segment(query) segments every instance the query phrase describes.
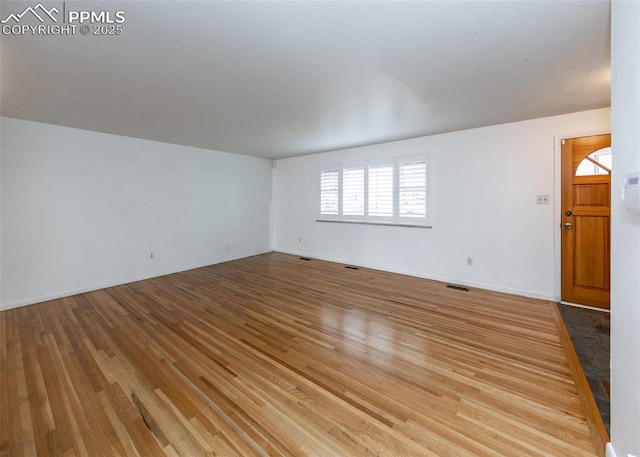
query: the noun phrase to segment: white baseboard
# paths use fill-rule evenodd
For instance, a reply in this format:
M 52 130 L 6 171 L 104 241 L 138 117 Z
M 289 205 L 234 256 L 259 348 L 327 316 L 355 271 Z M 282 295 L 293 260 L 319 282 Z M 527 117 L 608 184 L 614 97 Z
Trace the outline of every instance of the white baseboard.
M 269 250 L 235 258 L 223 259 L 210 264 L 186 266 L 171 270 L 144 274 L 86 286 L 80 288 L 68 290 L 22 299 L 0 304 L 0 311 L 31 305 L 61 298 L 108 288 L 172 274 L 212 265 L 255 255 L 263 254 L 272 251 Z
M 554 296 L 549 294 L 542 294 L 531 291 L 472 281 L 467 281 L 440 275 L 421 274 L 414 271 L 399 269 L 390 269 L 382 265 L 350 262 L 344 259 L 316 255 L 292 250 L 277 249 L 275 251 L 293 255 L 312 257 L 321 260 L 339 263 L 346 263 L 361 267 L 374 269 L 448 283 L 453 283 L 471 287 L 550 301 L 556 301 Z M 91 285 L 77 289 L 69 290 L 18 300 L 11 302 L 0 304 L 0 311 L 43 302 L 60 298 L 130 283 L 203 267 L 209 265 L 195 265 L 164 272 L 157 272 Z M 226 259 L 215 263 L 225 262 L 236 259 Z
M 606 457 L 617 457 L 616 453 L 612 444 L 610 442 L 606 444 Z
M 608 309 L 601 308 L 585 305 L 569 302 L 565 301 L 561 301 L 560 303 L 566 305 L 590 310 L 599 311 L 610 314 L 610 310 Z
M 85 287 L 48 294 L 17 300 L 11 302 L 0 304 L 0 311 L 2 311 L 57 299 L 65 297 L 93 291 L 125 284 L 151 278 L 157 276 L 161 276 L 161 274 L 158 275 L 155 274 L 151 275 L 144 275 L 137 277 L 126 278 L 120 280 L 91 285 Z
M 331 262 L 347 264 L 364 268 L 368 268 L 432 280 L 441 282 L 450 283 L 487 290 L 549 301 L 557 301 L 553 294 L 542 294 L 537 292 L 520 289 L 501 286 L 479 282 L 461 280 L 458 278 L 454 278 L 438 275 L 423 274 L 418 272 L 400 269 L 391 269 L 385 266 L 373 264 L 359 263 L 354 263 L 344 259 L 316 255 L 292 250 L 280 249 L 274 249 L 277 252 L 299 256 L 310 257 Z

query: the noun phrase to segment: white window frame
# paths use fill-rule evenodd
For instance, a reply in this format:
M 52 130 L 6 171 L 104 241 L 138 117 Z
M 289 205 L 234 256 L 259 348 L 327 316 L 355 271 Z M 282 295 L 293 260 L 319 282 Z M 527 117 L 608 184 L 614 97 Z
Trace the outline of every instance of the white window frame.
M 372 222 L 394 223 L 395 209 L 396 205 L 395 200 L 396 189 L 395 188 L 397 179 L 396 172 L 396 167 L 394 159 L 373 160 L 367 162 L 365 177 L 367 184 L 367 205 L 365 213 L 365 220 Z M 381 166 L 390 166 L 392 170 L 391 205 L 391 213 L 389 216 L 379 215 L 369 215 L 369 205 L 370 201 L 369 196 L 370 191 L 369 186 L 369 169 L 373 167 L 379 167 Z
M 340 192 L 340 210 L 341 220 L 356 221 L 365 221 L 366 219 L 368 199 L 367 198 L 368 194 L 367 187 L 367 166 L 366 162 L 354 162 L 341 165 L 339 186 Z M 344 214 L 344 190 L 343 186 L 344 182 L 344 170 L 354 169 L 356 168 L 362 168 L 364 173 L 363 177 L 364 181 L 363 210 L 363 215 L 348 214 Z
M 428 153 L 416 155 L 395 157 L 386 159 L 371 160 L 364 162 L 349 162 L 342 164 L 337 164 L 321 167 L 319 175 L 326 171 L 338 171 L 338 215 L 319 214 L 317 221 L 322 222 L 334 222 L 359 223 L 381 225 L 394 225 L 431 228 L 429 224 L 430 217 L 429 208 L 430 196 L 429 163 Z M 399 178 L 401 165 L 413 162 L 425 162 L 425 199 L 424 216 L 400 216 L 400 185 Z M 389 165 L 393 166 L 392 212 L 390 216 L 369 215 L 369 168 L 381 165 Z M 343 177 L 344 169 L 364 168 L 364 215 L 343 215 Z M 319 200 L 322 201 L 322 196 L 320 191 Z
M 328 220 L 333 220 L 337 221 L 341 220 L 342 212 L 342 165 L 335 165 L 329 166 L 322 167 L 319 174 L 320 179 L 324 172 L 338 171 L 338 214 L 322 214 L 322 201 L 321 188 L 322 184 L 321 179 L 319 183 L 320 201 L 320 209 L 319 207 L 320 218 Z
M 395 169 L 397 176 L 395 183 L 396 188 L 394 193 L 397 200 L 395 207 L 396 212 L 395 214 L 397 223 L 402 224 L 409 224 L 428 225 L 429 219 L 429 202 L 430 198 L 429 185 L 429 170 L 428 155 L 424 154 L 420 155 L 403 157 L 396 158 L 396 165 Z M 400 171 L 400 165 L 408 163 L 414 163 L 417 162 L 424 162 L 425 166 L 425 188 L 424 186 L 425 195 L 424 216 L 402 216 L 400 213 L 400 181 L 399 177 Z

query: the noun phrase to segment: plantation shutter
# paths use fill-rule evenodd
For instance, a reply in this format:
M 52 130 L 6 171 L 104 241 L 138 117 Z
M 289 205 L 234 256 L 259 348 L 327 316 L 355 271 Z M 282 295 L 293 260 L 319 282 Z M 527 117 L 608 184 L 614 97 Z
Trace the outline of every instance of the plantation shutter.
M 320 180 L 320 215 L 339 215 L 339 170 L 335 169 L 325 170 L 321 171 Z
M 368 215 L 371 217 L 393 217 L 393 182 L 394 168 L 392 163 L 387 164 L 369 165 L 368 170 Z
M 422 218 L 426 217 L 426 201 L 427 197 L 426 190 L 426 161 L 424 159 L 413 161 L 400 161 L 398 167 L 399 183 L 398 190 L 399 194 L 398 203 L 400 217 Z
M 352 168 L 343 168 L 343 191 L 342 195 L 343 207 L 343 214 L 351 216 L 364 216 L 365 210 L 365 172 L 364 167 L 356 167 Z

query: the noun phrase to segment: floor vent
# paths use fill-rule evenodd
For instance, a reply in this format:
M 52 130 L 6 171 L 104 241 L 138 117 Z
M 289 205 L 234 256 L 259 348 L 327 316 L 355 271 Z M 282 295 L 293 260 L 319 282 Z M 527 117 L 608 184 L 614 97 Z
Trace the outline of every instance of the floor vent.
M 300 257 L 299 259 L 301 260 L 310 261 L 311 259 L 312 258 L 304 257 Z
M 347 265 L 346 267 L 345 265 L 345 268 L 353 270 L 359 270 L 359 267 Z
M 469 288 L 463 286 L 450 284 L 445 286 L 448 288 L 463 291 L 468 292 L 469 290 Z

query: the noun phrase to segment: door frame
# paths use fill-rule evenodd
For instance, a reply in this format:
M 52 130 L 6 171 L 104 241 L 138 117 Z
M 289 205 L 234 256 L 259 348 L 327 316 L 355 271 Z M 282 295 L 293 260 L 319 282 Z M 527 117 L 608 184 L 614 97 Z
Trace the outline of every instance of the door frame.
M 584 130 L 576 130 L 559 133 L 554 135 L 554 190 L 553 207 L 554 215 L 553 219 L 554 223 L 554 302 L 561 302 L 561 289 L 562 291 L 561 276 L 562 271 L 561 262 L 561 225 L 562 221 L 561 208 L 562 184 L 561 180 L 562 150 L 562 140 L 581 137 L 600 135 L 607 134 L 611 134 L 611 126 L 607 127 Z

